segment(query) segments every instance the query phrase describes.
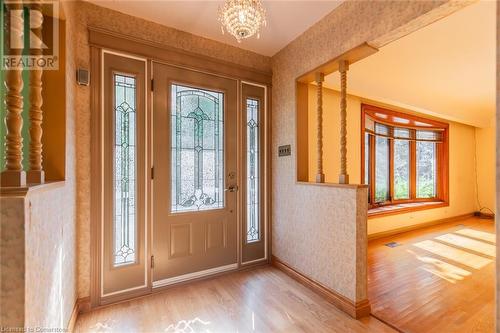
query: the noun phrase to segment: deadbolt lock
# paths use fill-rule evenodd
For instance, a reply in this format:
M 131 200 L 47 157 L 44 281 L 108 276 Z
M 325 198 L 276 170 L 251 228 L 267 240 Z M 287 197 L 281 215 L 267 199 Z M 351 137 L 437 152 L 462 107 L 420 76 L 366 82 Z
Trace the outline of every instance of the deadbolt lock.
M 226 189 L 224 190 L 227 192 L 234 192 L 238 191 L 238 186 L 236 185 L 232 185 L 230 186 Z

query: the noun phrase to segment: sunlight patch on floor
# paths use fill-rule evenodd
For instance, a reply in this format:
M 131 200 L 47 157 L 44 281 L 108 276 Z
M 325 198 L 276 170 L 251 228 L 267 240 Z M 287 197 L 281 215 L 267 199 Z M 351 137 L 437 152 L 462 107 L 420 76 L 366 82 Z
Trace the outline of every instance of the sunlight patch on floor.
M 455 231 L 455 233 L 474 238 L 482 240 L 493 243 L 496 243 L 496 237 L 495 233 L 491 233 L 472 229 L 466 228 L 467 229 L 462 229 Z
M 105 322 L 97 322 L 95 325 L 90 328 L 90 332 L 95 333 L 106 332 L 110 332 L 112 329 L 112 327 Z
M 210 326 L 210 322 L 201 319 L 197 317 L 190 320 L 182 320 L 174 324 L 169 325 L 165 330 L 165 332 L 170 333 L 185 333 L 200 332 L 204 332 L 208 333 L 211 332 L 206 326 Z
M 412 250 L 408 250 L 408 252 L 414 255 L 416 259 L 424 263 L 425 265 L 422 269 L 443 279 L 449 282 L 454 283 L 462 280 L 466 277 L 471 275 L 472 273 L 466 270 L 451 264 L 443 261 L 439 259 L 427 256 L 421 256 L 417 254 Z
M 412 244 L 416 247 L 427 251 L 437 255 L 444 258 L 449 259 L 469 267 L 476 269 L 480 269 L 485 266 L 493 262 L 493 260 L 459 249 L 450 246 L 431 240 L 427 240 L 419 242 Z
M 459 247 L 492 257 L 496 256 L 496 246 L 481 241 L 458 235 L 449 233 L 434 238 L 446 243 Z

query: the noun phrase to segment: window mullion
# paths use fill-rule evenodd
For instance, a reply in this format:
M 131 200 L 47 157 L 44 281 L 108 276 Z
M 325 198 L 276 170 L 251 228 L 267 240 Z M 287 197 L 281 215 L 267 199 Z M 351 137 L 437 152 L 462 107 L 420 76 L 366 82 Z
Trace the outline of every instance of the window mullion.
M 395 192 L 394 191 L 394 155 L 395 157 L 394 150 L 394 139 L 390 138 L 392 139 L 389 139 L 389 201 L 393 204 Z
M 375 141 L 375 137 L 374 135 L 370 135 L 370 161 L 369 159 L 370 164 L 369 169 L 370 167 L 370 201 L 372 205 L 374 204 L 375 200 L 375 176 L 376 160 Z
M 416 198 L 416 172 L 417 168 L 416 167 L 416 142 L 417 141 L 414 140 L 410 141 L 410 200 L 415 200 Z M 415 133 L 413 133 L 413 137 L 415 137 Z M 411 131 L 415 132 L 414 130 Z

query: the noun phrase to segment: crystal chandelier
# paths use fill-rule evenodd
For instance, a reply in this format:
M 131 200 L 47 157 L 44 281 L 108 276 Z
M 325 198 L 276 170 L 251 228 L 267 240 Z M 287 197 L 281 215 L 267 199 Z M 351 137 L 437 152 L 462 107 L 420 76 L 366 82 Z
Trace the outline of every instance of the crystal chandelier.
M 256 34 L 258 39 L 260 36 L 259 31 L 260 27 L 266 25 L 265 14 L 265 10 L 262 5 L 260 0 L 226 0 L 224 4 L 219 7 L 219 20 L 221 24 L 222 33 L 224 33 L 224 28 L 229 33 L 235 37 L 238 42 L 245 38 L 248 38 Z

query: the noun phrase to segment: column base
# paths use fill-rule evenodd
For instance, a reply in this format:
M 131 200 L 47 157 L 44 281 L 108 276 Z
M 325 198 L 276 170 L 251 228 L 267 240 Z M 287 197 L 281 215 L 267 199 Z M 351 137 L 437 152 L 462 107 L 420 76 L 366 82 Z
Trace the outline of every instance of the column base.
M 339 177 L 339 184 L 349 184 L 349 175 L 347 174 L 341 174 Z
M 31 171 L 31 170 L 27 172 L 27 183 L 30 184 L 42 184 L 45 182 L 44 171 Z
M 0 183 L 2 187 L 22 187 L 26 186 L 26 172 L 24 171 L 13 171 L 5 170 L 7 171 L 3 171 L 0 175 Z
M 319 183 L 324 183 L 325 181 L 325 175 L 323 174 L 317 174 L 316 177 L 316 182 Z

